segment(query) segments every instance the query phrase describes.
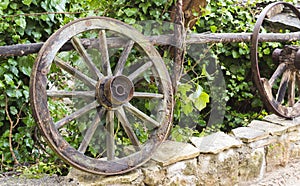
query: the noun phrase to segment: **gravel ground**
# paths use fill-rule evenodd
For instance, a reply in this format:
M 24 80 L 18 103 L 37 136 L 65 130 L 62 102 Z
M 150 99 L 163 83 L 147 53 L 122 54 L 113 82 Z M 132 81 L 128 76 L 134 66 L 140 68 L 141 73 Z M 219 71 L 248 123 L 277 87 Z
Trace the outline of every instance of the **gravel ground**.
M 79 185 L 75 180 L 64 177 L 54 175 L 52 176 L 46 176 L 42 178 L 38 179 L 30 179 L 19 177 L 12 177 L 12 176 L 0 178 L 0 185 L 3 186 L 75 186 Z
M 266 173 L 266 174 L 263 178 L 254 180 L 250 182 L 238 184 L 240 186 L 300 186 L 300 159 L 296 159 L 298 160 L 293 160 L 288 163 L 285 167 L 282 167 L 271 172 Z M 46 176 L 42 178 L 38 179 L 28 179 L 20 177 L 13 177 L 11 176 L 0 178 L 0 185 L 3 186 L 28 186 L 26 185 L 33 186 L 75 186 L 80 185 L 76 181 L 70 178 L 53 175 L 54 176 Z
M 251 182 L 249 182 L 245 184 L 241 184 L 241 186 L 247 185 L 248 186 L 299 186 L 300 184 L 300 159 L 296 159 L 289 162 L 285 167 L 281 167 L 271 172 L 266 173 L 261 179 L 257 179 Z

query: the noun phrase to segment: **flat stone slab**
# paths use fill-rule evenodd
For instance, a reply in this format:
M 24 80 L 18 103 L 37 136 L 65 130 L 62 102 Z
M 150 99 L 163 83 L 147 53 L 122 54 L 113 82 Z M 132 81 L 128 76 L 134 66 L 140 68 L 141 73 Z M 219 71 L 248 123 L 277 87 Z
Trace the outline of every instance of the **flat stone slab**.
M 238 138 L 244 142 L 248 143 L 262 139 L 266 138 L 270 135 L 268 133 L 262 130 L 260 130 L 248 127 L 238 127 L 240 128 L 233 129 L 232 132 L 234 135 L 234 136 Z
M 263 120 L 283 126 L 290 128 L 294 128 L 300 126 L 300 117 L 295 118 L 291 119 L 287 119 L 282 117 L 280 117 L 274 114 L 271 115 L 265 116 Z
M 248 127 L 264 131 L 270 134 L 271 135 L 280 135 L 287 131 L 288 127 L 286 126 L 284 126 L 277 124 L 264 121 L 254 120 L 248 125 Z
M 162 144 L 154 154 L 155 155 L 151 158 L 156 161 L 157 161 L 160 166 L 166 166 L 183 160 L 195 158 L 195 157 L 199 156 L 200 152 L 199 149 L 195 148 L 192 144 L 177 142 L 168 140 L 162 143 Z
M 191 137 L 190 140 L 200 151 L 202 153 L 209 153 L 216 154 L 230 148 L 235 147 L 240 147 L 242 144 L 242 142 L 238 140 L 233 137 L 228 135 L 223 132 L 218 132 L 204 137 L 198 138 L 200 137 Z

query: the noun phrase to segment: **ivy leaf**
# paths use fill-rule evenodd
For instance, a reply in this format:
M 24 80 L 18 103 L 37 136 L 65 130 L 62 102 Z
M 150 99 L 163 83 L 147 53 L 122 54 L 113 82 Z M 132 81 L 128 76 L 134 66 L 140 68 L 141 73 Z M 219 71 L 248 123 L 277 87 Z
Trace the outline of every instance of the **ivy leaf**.
M 97 150 L 90 146 L 89 147 L 89 151 L 95 158 L 97 155 Z
M 28 138 L 27 138 L 23 141 L 25 141 L 25 145 L 28 147 L 32 147 L 33 145 L 34 144 L 32 139 Z
M 22 3 L 28 6 L 31 4 L 32 0 L 22 0 Z
M 128 8 L 124 10 L 125 14 L 130 17 L 134 15 L 138 12 L 138 9 L 136 8 Z
M 193 110 L 193 106 L 191 101 L 189 100 L 184 100 L 184 103 L 182 103 L 182 110 L 186 116 L 187 115 L 190 114 Z
M 197 109 L 198 110 L 200 111 L 205 108 L 207 103 L 209 103 L 209 95 L 207 93 L 203 92 L 202 92 L 200 96 L 197 98 L 195 100 L 194 104 Z
M 4 88 L 5 87 L 4 83 L 0 80 L 0 88 Z
M 10 112 L 12 115 L 16 115 L 18 112 L 19 111 L 15 108 L 17 107 L 11 106 L 10 108 Z
M 192 93 L 189 97 L 193 100 L 197 99 L 202 93 L 203 89 L 200 85 L 197 85 L 197 87 L 196 91 Z
M 131 25 L 135 23 L 137 21 L 135 19 L 131 18 L 126 18 L 125 17 L 124 22 Z
M 22 91 L 20 90 L 16 90 L 15 93 L 16 98 L 21 98 L 22 96 Z
M 22 97 L 22 92 L 20 90 L 16 90 L 8 89 L 10 90 L 6 90 L 6 94 L 10 97 L 12 98 L 13 97 L 18 98 Z
M 263 52 L 265 55 L 269 55 L 271 53 L 270 48 L 267 48 L 263 50 Z
M 15 18 L 15 23 L 19 26 L 24 29 L 26 28 L 26 21 L 24 17 L 20 17 L 16 19 Z
M 29 76 L 30 76 L 31 72 L 31 68 L 29 67 L 21 66 L 23 67 L 20 67 L 21 72 L 26 75 Z
M 8 58 L 8 63 L 13 66 L 19 65 L 17 64 L 19 63 L 15 60 L 11 58 L 9 60 Z
M 33 35 L 35 39 L 40 39 L 42 36 L 43 35 L 39 32 L 33 31 L 32 34 Z
M 191 90 L 192 86 L 192 85 L 185 83 L 183 84 L 178 85 L 178 90 L 181 95 L 186 96 L 187 92 Z
M 1 137 L 6 138 L 4 137 L 8 137 L 10 132 L 8 131 L 10 130 L 6 130 L 5 133 L 4 131 Z M 9 146 L 8 141 L 8 139 L 7 141 L 6 139 L 4 143 L 1 143 L 4 147 L 8 147 Z
M 121 9 L 119 9 L 117 13 L 117 16 L 120 17 L 124 14 L 124 11 Z
M 232 55 L 234 59 L 236 59 L 240 57 L 239 51 L 238 53 L 236 50 L 232 50 Z
M 14 86 L 14 83 L 13 78 L 11 74 L 4 74 L 4 77 L 6 84 L 13 86 Z
M 54 0 L 50 1 L 50 5 L 54 8 L 55 8 L 56 11 L 61 12 L 65 11 L 66 1 L 67 0 L 63 0 L 53 1 Z
M 148 8 L 151 6 L 151 3 L 148 1 L 145 2 L 140 4 L 139 7 L 142 8 L 143 12 L 146 13 L 147 13 Z
M 213 26 L 210 26 L 210 29 L 212 33 L 215 33 L 217 31 L 217 27 L 215 25 L 211 25 Z
M 11 2 L 9 5 L 10 8 L 16 10 L 18 9 L 18 4 L 17 3 Z M 18 13 L 20 13 L 19 11 Z
M 2 0 L 0 3 L 0 9 L 4 10 L 7 9 L 7 8 L 9 4 L 9 0 L 3 0 L 5 1 Z
M 154 9 L 150 11 L 150 15 L 157 19 L 160 17 L 161 13 L 160 11 Z
M 247 54 L 247 50 L 245 50 L 241 48 L 239 48 L 239 52 L 242 56 L 243 55 Z
M 160 6 L 166 3 L 166 0 L 154 0 L 153 2 L 158 6 Z
M 19 72 L 17 68 L 15 66 L 11 66 L 10 69 L 10 70 L 14 75 L 18 77 L 18 72 Z

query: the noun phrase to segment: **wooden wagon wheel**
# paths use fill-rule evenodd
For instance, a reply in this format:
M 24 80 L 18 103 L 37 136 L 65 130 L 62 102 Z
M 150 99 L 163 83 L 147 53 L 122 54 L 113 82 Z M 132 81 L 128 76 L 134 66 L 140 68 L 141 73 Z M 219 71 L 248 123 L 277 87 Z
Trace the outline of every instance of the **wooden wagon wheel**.
M 278 115 L 287 118 L 292 118 L 296 117 L 300 115 L 300 94 L 300 69 L 294 60 L 282 60 L 277 64 L 281 49 L 275 49 L 272 56 L 278 59 L 273 60 L 273 65 L 277 66 L 275 71 L 271 74 L 264 74 L 269 69 L 263 69 L 262 65 L 263 61 L 259 59 L 258 55 L 259 41 L 259 35 L 263 21 L 270 10 L 279 5 L 283 5 L 291 9 L 296 16 L 300 19 L 300 13 L 297 8 L 292 5 L 288 3 L 282 2 L 277 2 L 269 5 L 263 10 L 258 19 L 255 25 L 251 41 L 252 46 L 251 51 L 251 55 L 252 71 L 255 83 L 261 96 L 263 101 L 268 109 Z M 262 72 L 260 71 L 262 68 Z
M 43 46 L 34 65 L 31 76 L 30 89 L 31 104 L 34 116 L 45 138 L 52 149 L 66 162 L 77 168 L 90 173 L 109 175 L 124 173 L 134 169 L 149 160 L 155 150 L 167 136 L 171 125 L 173 106 L 173 98 L 170 77 L 162 59 L 156 50 L 146 38 L 132 27 L 114 19 L 101 17 L 90 17 L 74 21 L 64 26 L 52 35 Z M 64 50 L 74 48 L 70 51 Z

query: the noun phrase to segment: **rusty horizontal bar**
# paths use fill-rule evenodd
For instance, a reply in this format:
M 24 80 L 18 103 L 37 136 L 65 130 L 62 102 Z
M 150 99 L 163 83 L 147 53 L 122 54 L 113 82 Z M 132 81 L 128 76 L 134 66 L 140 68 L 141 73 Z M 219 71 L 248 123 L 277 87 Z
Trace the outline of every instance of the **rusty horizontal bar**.
M 244 42 L 249 42 L 251 39 L 252 33 L 201 33 L 197 34 L 193 33 L 194 34 L 188 34 L 185 39 L 186 44 L 214 43 Z M 30 54 L 37 53 L 43 45 L 43 43 L 31 43 L 29 44 L 18 44 L 14 45 L 0 46 L 0 57 L 15 56 L 21 56 Z M 280 42 L 293 41 L 300 40 L 300 32 L 294 32 L 292 33 L 268 33 L 260 34 L 259 38 L 259 42 L 276 42 L 276 41 Z M 175 39 L 173 34 L 167 34 L 169 35 L 149 36 L 145 36 L 149 41 L 155 45 L 172 45 L 175 43 L 174 38 Z M 123 38 L 113 37 L 115 38 L 108 38 L 107 41 L 108 47 L 120 47 L 126 44 L 127 40 Z M 97 46 L 97 39 L 83 39 L 82 42 L 83 46 L 87 48 Z M 67 43 L 61 50 L 73 50 L 71 43 Z

